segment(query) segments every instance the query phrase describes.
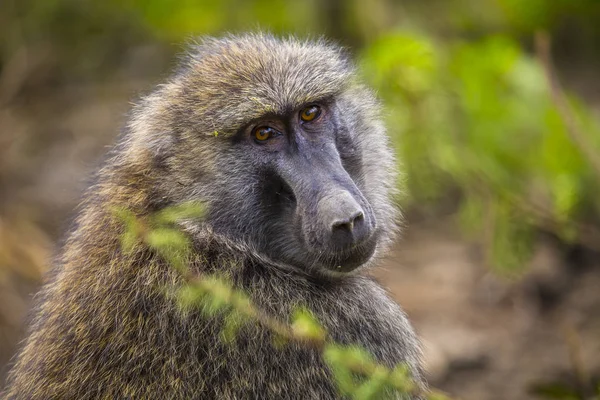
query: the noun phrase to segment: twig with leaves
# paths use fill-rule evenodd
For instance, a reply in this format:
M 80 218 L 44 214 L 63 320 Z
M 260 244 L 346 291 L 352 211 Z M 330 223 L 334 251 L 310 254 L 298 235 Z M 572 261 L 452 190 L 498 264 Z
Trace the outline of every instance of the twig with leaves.
M 364 400 L 378 398 L 384 393 L 392 391 L 397 395 L 402 394 L 432 400 L 450 400 L 445 394 L 437 391 L 425 391 L 417 385 L 411 377 L 407 366 L 401 365 L 391 369 L 374 361 L 372 355 L 362 348 L 355 346 L 343 346 L 332 341 L 325 330 L 308 309 L 300 308 L 296 309 L 292 316 L 292 323 L 285 322 L 271 316 L 253 304 L 250 298 L 242 291 L 234 288 L 226 279 L 214 275 L 206 276 L 198 275 L 189 269 L 187 263 L 191 250 L 191 239 L 178 228 L 178 224 L 181 220 L 202 218 L 204 211 L 203 205 L 196 203 L 187 203 L 167 208 L 156 214 L 144 219 L 139 218 L 126 209 L 115 210 L 115 215 L 125 224 L 125 230 L 122 236 L 122 246 L 125 251 L 132 251 L 140 241 L 147 245 L 181 273 L 184 278 L 184 285 L 177 290 L 177 297 L 181 307 L 196 307 L 209 315 L 215 315 L 218 311 L 226 318 L 221 337 L 226 342 L 233 341 L 240 326 L 245 323 L 256 323 L 273 333 L 277 343 L 291 343 L 318 351 L 330 369 L 341 394 L 357 400 Z

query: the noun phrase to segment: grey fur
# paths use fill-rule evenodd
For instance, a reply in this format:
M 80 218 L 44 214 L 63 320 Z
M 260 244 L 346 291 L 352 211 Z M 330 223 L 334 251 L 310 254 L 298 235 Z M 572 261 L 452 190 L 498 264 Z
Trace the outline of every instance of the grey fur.
M 6 399 L 162 398 L 167 399 L 256 398 L 325 399 L 338 397 L 330 372 L 316 352 L 291 345 L 277 349 L 269 332 L 253 324 L 243 328 L 235 345 L 225 345 L 218 339 L 222 321 L 180 309 L 163 289 L 180 285 L 182 278 L 150 250 L 140 245 L 133 254 L 123 254 L 118 241 L 123 228 L 110 214 L 113 207 L 126 207 L 141 216 L 171 205 L 191 200 L 206 202 L 210 212 L 203 224 L 188 222 L 182 226 L 193 239 L 195 251 L 190 267 L 201 273 L 219 272 L 246 291 L 255 303 L 273 315 L 287 320 L 295 306 L 303 305 L 310 309 L 339 343 L 364 345 L 378 360 L 389 366 L 405 361 L 422 384 L 418 342 L 403 311 L 367 273 L 368 266 L 387 247 L 395 231 L 396 211 L 391 201 L 395 183 L 394 162 L 374 95 L 359 83 L 351 63 L 339 48 L 327 42 L 276 38 L 262 33 L 205 40 L 193 47 L 174 77 L 140 102 L 116 148 L 85 197 L 76 224 L 41 295 L 30 334 L 11 374 Z M 331 162 L 340 178 L 346 202 L 356 201 L 372 218 L 370 225 L 377 238 L 375 253 L 350 273 L 335 272 L 312 249 L 297 251 L 298 241 L 289 240 L 289 224 L 272 219 L 273 212 L 258 194 L 266 179 L 261 169 L 272 155 L 257 152 L 246 140 L 248 123 L 267 116 L 272 119 L 295 114 L 300 106 L 326 99 L 328 106 L 328 124 L 321 129 L 330 133 L 333 139 L 322 146 L 336 156 Z M 298 208 L 305 207 L 300 229 L 314 246 L 327 252 L 327 243 L 313 215 L 321 215 L 304 193 L 310 187 L 301 182 L 293 188 Z M 307 174 L 289 169 L 277 172 L 284 177 Z M 320 171 L 322 179 L 328 179 L 327 171 Z

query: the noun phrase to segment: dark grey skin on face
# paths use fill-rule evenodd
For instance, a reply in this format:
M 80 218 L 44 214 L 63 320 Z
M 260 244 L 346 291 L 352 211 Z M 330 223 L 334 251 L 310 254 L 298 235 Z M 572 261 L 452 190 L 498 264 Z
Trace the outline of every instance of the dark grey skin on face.
M 273 258 L 309 273 L 349 272 L 368 261 L 375 251 L 377 240 L 376 220 L 372 209 L 355 180 L 361 176 L 361 154 L 352 146 L 342 144 L 349 142 L 350 136 L 338 128 L 340 112 L 333 100 L 324 100 L 306 105 L 282 115 L 269 115 L 254 121 L 241 129 L 232 139 L 230 152 L 222 160 L 227 163 L 232 156 L 247 166 L 243 173 L 247 175 L 246 182 L 254 184 L 260 203 L 255 212 L 265 214 L 259 230 L 253 230 L 248 240 L 256 241 L 256 248 Z M 220 223 L 225 234 L 239 236 L 240 232 L 227 232 L 237 225 L 233 223 Z M 311 120 L 303 120 L 302 113 L 312 109 Z M 219 204 L 214 209 L 230 209 L 226 204 Z M 234 219 L 245 218 L 226 212 Z
M 126 208 L 142 219 L 166 207 L 192 201 L 204 203 L 208 211 L 203 220 L 182 220 L 181 227 L 193 244 L 188 267 L 199 275 L 219 274 L 246 293 L 254 304 L 273 318 L 289 322 L 297 307 L 307 308 L 320 322 L 333 342 L 365 348 L 377 361 L 391 368 L 401 363 L 407 365 L 416 382 L 424 389 L 419 344 L 405 313 L 368 273 L 368 267 L 384 252 L 394 235 L 397 210 L 393 203 L 396 167 L 374 95 L 360 83 L 351 62 L 339 47 L 323 41 L 280 39 L 263 33 L 207 39 L 192 47 L 176 74 L 137 104 L 121 138 L 85 196 L 75 223 L 40 295 L 28 337 L 10 374 L 4 397 L 11 400 L 64 399 L 342 399 L 330 370 L 317 350 L 293 342 L 279 347 L 271 331 L 254 322 L 243 325 L 232 344 L 222 341 L 223 315 L 208 316 L 197 309 L 183 310 L 172 294 L 184 283 L 181 274 L 141 241 L 128 253 L 120 246 L 124 225 L 114 217 L 112 209 Z M 419 399 L 388 392 L 388 398 Z

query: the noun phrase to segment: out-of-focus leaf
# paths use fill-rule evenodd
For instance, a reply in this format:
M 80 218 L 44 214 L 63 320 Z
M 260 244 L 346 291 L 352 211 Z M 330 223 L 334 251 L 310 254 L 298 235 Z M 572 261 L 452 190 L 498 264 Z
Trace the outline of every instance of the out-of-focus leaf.
M 176 297 L 180 306 L 185 309 L 187 309 L 201 305 L 204 301 L 206 297 L 207 291 L 203 288 L 199 286 L 193 285 L 185 285 L 180 288 L 176 294 Z
M 435 82 L 437 62 L 433 45 L 428 38 L 409 33 L 399 33 L 383 37 L 369 47 L 363 57 L 362 67 L 365 74 L 373 83 L 377 87 L 386 87 L 397 90 L 402 93 L 409 94 L 413 93 L 418 94 L 431 89 Z
M 583 398 L 578 395 L 577 391 L 572 388 L 562 384 L 558 383 L 553 383 L 549 384 L 542 384 L 538 385 L 532 389 L 532 392 L 537 398 L 551 400 L 583 400 Z
M 199 202 L 186 202 L 179 205 L 169 206 L 155 214 L 152 219 L 154 223 L 158 225 L 169 224 L 174 224 L 186 219 L 201 219 L 205 214 L 205 206 Z
M 188 258 L 190 250 L 190 245 L 188 237 L 183 233 L 175 229 L 165 228 L 157 228 L 148 232 L 145 239 L 149 246 L 154 249 L 174 267 L 181 272 L 186 271 Z
M 323 356 L 330 368 L 336 381 L 341 394 L 346 395 L 352 395 L 356 389 L 356 385 L 351 371 L 344 361 L 345 355 L 345 349 L 338 345 L 332 344 L 328 344 L 323 352 Z
M 295 336 L 307 340 L 323 341 L 325 338 L 325 331 L 311 312 L 308 309 L 300 308 L 295 310 L 292 319 L 292 329 Z
M 235 340 L 237 336 L 239 331 L 242 327 L 244 322 L 240 314 L 231 312 L 225 318 L 225 322 L 222 330 L 220 335 L 222 340 L 227 344 L 232 344 Z

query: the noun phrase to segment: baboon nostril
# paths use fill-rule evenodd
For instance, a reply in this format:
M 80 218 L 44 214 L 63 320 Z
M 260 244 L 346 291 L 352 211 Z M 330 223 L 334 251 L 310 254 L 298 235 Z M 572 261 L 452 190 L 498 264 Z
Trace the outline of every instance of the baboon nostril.
M 337 230 L 342 229 L 352 232 L 354 228 L 355 224 L 360 223 L 364 218 L 363 212 L 359 210 L 354 213 L 348 218 L 342 220 L 338 220 L 333 223 L 331 227 L 333 231 Z
M 363 221 L 364 219 L 364 215 L 362 211 L 360 211 L 354 216 L 353 223 L 354 224 L 356 224 Z

